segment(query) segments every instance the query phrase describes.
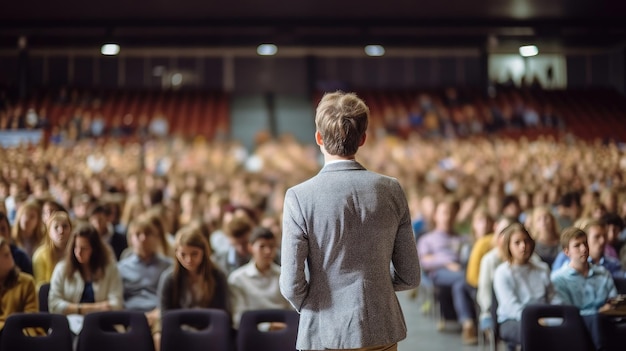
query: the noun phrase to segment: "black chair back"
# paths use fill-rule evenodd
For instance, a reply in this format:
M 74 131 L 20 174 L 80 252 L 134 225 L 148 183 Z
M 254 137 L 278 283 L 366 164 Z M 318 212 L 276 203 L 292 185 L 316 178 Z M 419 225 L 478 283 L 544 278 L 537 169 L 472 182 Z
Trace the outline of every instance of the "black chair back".
M 179 309 L 167 311 L 162 315 L 161 351 L 176 351 L 180 350 L 191 351 L 232 351 L 231 319 L 225 311 L 217 309 Z
M 577 307 L 570 305 L 555 305 L 538 304 L 526 306 L 522 312 L 521 329 L 522 350 L 543 351 L 559 350 L 578 351 L 585 351 L 594 350 L 595 348 L 583 320 Z M 555 319 L 562 319 L 559 324 L 547 323 L 546 318 Z
M 623 351 L 626 347 L 626 316 L 610 316 L 600 315 L 600 328 L 602 341 L 606 351 Z
M 66 317 L 60 314 L 38 313 L 17 313 L 9 316 L 5 323 L 0 344 L 0 350 L 7 351 L 17 351 L 21 350 L 36 351 L 47 351 L 51 350 L 60 351 L 72 351 L 72 334 Z
M 299 314 L 292 310 L 279 310 L 264 310 L 248 311 L 243 313 L 241 318 L 237 340 L 237 351 L 295 351 L 299 322 Z M 284 329 L 264 331 L 259 330 L 259 323 L 271 323 L 273 322 L 280 322 L 287 326 Z
M 626 294 L 626 278 L 619 278 L 615 277 L 613 278 L 616 289 L 619 295 L 620 294 Z
M 83 326 L 78 338 L 77 351 L 154 351 L 154 345 L 151 331 L 144 313 L 136 311 L 119 311 L 95 312 L 85 315 Z
M 46 284 L 41 285 L 39 289 L 38 295 L 39 305 L 39 311 L 42 312 L 49 312 L 48 305 L 48 297 L 50 288 L 50 284 L 48 283 L 44 283 Z

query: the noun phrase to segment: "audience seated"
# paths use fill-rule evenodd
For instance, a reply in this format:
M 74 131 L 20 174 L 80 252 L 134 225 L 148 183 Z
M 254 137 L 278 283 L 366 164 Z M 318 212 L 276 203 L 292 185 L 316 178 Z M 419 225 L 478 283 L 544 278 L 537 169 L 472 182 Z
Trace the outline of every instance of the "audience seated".
M 252 256 L 250 262 L 232 272 L 228 278 L 228 282 L 232 299 L 233 323 L 236 329 L 243 313 L 250 310 L 277 309 L 293 309 L 289 303 L 280 293 L 279 286 L 280 267 L 275 262 L 278 244 L 275 236 L 269 229 L 262 227 L 255 227 L 249 238 L 249 250 Z
M 158 251 L 161 244 L 157 229 L 148 216 L 144 215 L 131 222 L 127 232 L 132 252 L 118 263 L 118 268 L 122 281 L 124 293 L 124 305 L 125 309 L 144 312 L 147 320 L 155 337 L 154 343 L 157 348 L 160 343 L 158 336 L 160 332 L 160 317 L 158 287 L 162 273 L 171 267 L 172 260 Z
M 9 242 L 4 237 L 0 237 L 0 290 L 2 293 L 0 297 L 0 302 L 2 307 L 0 310 L 0 332 L 1 332 L 7 318 L 14 313 L 22 313 L 26 312 L 35 313 L 39 311 L 37 294 L 33 277 L 29 274 L 20 272 L 12 258 Z
M 172 244 L 181 222 L 202 222 L 217 262 L 230 262 L 232 269 L 248 262 L 247 238 L 237 251 L 229 237 L 228 225 L 233 217 L 248 216 L 252 227 L 257 225 L 257 219 L 269 216 L 280 219 L 285 189 L 317 173 L 320 165 L 315 147 L 299 144 L 292 138 L 259 138 L 255 149 L 247 151 L 236 141 L 218 138 L 214 118 L 178 117 L 176 98 L 166 93 L 159 98 L 141 92 L 91 93 L 78 91 L 35 107 L 36 113 L 46 121 L 49 144 L 0 148 L 0 236 L 8 235 L 9 222 L 18 225 L 17 212 L 36 203 L 42 209 L 41 218 L 51 215 L 53 206 L 46 201 L 53 200 L 70 211 L 70 218 L 89 222 L 89 209 L 114 203 L 123 211 L 107 211 L 103 234 L 124 233 L 132 221 L 147 211 L 163 225 L 163 237 Z M 607 225 L 607 243 L 603 259 L 618 257 L 624 239 L 620 237 L 626 212 L 626 189 L 621 170 L 625 158 L 618 143 L 592 141 L 598 135 L 598 128 L 584 128 L 584 122 L 577 122 L 567 105 L 589 106 L 583 93 L 529 91 L 510 89 L 499 90 L 496 96 L 488 98 L 458 89 L 412 93 L 368 93 L 363 96 L 373 103 L 370 129 L 361 162 L 370 169 L 396 177 L 409 195 L 411 211 L 418 235 L 434 230 L 433 207 L 452 192 L 461 201 L 463 209 L 452 226 L 462 247 L 474 246 L 464 275 L 464 249 L 458 250 L 459 275 L 463 276 L 463 299 L 473 312 L 471 287 L 478 284 L 478 301 L 481 306 L 481 281 L 484 277 L 489 290 L 499 256 L 491 261 L 491 272 L 486 275 L 476 268 L 477 258 L 490 256 L 492 240 L 475 237 L 469 226 L 472 209 L 487 208 L 491 217 L 499 216 L 506 209 L 517 213 L 524 208 L 520 219 L 527 221 L 529 231 L 537 241 L 538 252 L 549 262 L 559 250 L 559 230 L 549 230 L 549 220 L 531 221 L 536 209 L 556 214 L 556 222 L 573 223 L 581 217 L 581 212 L 597 214 L 592 208 L 607 208 L 601 218 Z M 147 108 L 145 118 L 123 99 L 154 107 L 160 98 L 172 100 L 171 112 L 161 108 Z M 11 243 L 14 259 L 23 272 L 32 273 L 30 257 Z M 538 119 L 524 117 L 524 113 L 513 114 L 508 106 L 514 101 L 520 105 L 520 110 L 538 114 Z M 19 104 L 23 114 L 30 109 L 25 103 L 9 102 L 0 111 L 14 111 Z M 142 126 L 158 120 L 168 125 L 155 133 Z M 458 312 L 454 303 L 447 301 L 447 312 L 453 320 Z M 163 243 L 156 251 L 165 256 L 173 254 Z M 593 239 L 589 229 L 589 255 L 594 258 Z M 110 107 L 91 103 L 105 96 Z M 124 126 L 124 117 L 126 108 L 133 118 Z M 607 111 L 606 123 L 619 121 Z M 39 244 L 29 242 L 25 245 L 34 251 Z M 125 246 L 128 239 L 119 234 Z
M 607 242 L 606 227 L 599 219 L 581 218 L 576 222 L 574 226 L 586 233 L 586 240 L 588 252 L 588 261 L 592 264 L 602 266 L 612 275 L 618 277 L 623 277 L 624 273 L 622 270 L 621 263 L 616 259 L 605 255 L 605 247 Z M 564 249 L 557 257 L 552 267 L 553 272 L 559 269 L 563 266 L 567 266 L 570 262 L 570 258 L 566 253 Z M 563 240 L 563 232 L 560 239 Z
M 560 237 L 564 254 L 569 258 L 569 262 L 557 270 L 552 272 L 551 277 L 556 292 L 563 303 L 578 307 L 589 332 L 593 340 L 597 350 L 603 350 L 605 346 L 602 341 L 598 313 L 609 310 L 613 307 L 607 302 L 609 298 L 617 297 L 617 291 L 610 272 L 600 265 L 590 264 L 589 247 L 587 240 L 587 234 L 579 228 L 571 227 L 565 229 Z
M 207 240 L 198 226 L 187 226 L 180 228 L 176 235 L 175 249 L 176 261 L 173 266 L 164 272 L 161 276 L 159 284 L 160 307 L 161 315 L 172 309 L 201 308 L 209 308 L 222 309 L 230 315 L 231 311 L 227 280 L 225 274 L 215 267 L 210 257 L 210 248 Z M 159 338 L 158 333 L 155 338 Z
M 498 302 L 497 316 L 498 320 L 500 335 L 503 340 L 517 344 L 521 344 L 521 313 L 526 305 L 540 303 L 556 303 L 561 302 L 554 292 L 550 277 L 550 270 L 546 263 L 537 264 L 531 260 L 534 249 L 534 241 L 528 231 L 520 224 L 512 224 L 504 230 L 503 243 L 505 250 L 503 250 L 505 262 L 498 266 L 494 274 L 493 289 Z
M 12 243 L 12 239 L 10 233 L 10 227 L 8 218 L 6 214 L 0 211 L 0 238 L 3 238 L 9 243 L 10 247 L 11 254 L 16 265 L 22 272 L 27 273 L 33 275 L 33 270 L 32 261 L 25 252 Z
M 67 244 L 72 234 L 72 223 L 67 212 L 61 211 L 56 211 L 49 215 L 46 226 L 47 230 L 47 235 L 42 245 L 37 249 L 33 255 L 33 271 L 38 290 L 42 284 L 50 282 L 56 264 L 64 258 L 67 251 Z
M 417 245 L 422 267 L 432 281 L 435 286 L 451 289 L 451 300 L 440 299 L 443 322 L 458 320 L 463 329 L 463 342 L 467 344 L 476 344 L 477 340 L 473 301 L 465 282 L 465 272 L 460 259 L 460 251 L 462 246 L 467 239 L 460 236 L 454 232 L 452 227 L 458 210 L 458 202 L 448 199 L 437 204 L 434 216 L 435 229 L 419 238 Z
M 123 288 L 115 260 L 110 251 L 102 241 L 96 229 L 90 225 L 86 224 L 77 227 L 74 231 L 67 247 L 67 252 L 64 259 L 57 264 L 53 272 L 50 284 L 49 299 L 49 312 L 67 315 L 76 315 L 81 316 L 92 312 L 118 310 L 123 308 Z

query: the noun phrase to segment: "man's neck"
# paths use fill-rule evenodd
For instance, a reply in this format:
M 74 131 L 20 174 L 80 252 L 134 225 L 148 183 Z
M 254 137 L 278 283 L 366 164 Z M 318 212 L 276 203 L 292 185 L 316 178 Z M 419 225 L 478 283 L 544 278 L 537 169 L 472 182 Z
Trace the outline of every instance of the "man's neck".
M 354 155 L 350 156 L 341 156 L 325 154 L 324 157 L 325 163 L 327 163 L 337 161 L 342 161 L 355 160 L 355 156 Z

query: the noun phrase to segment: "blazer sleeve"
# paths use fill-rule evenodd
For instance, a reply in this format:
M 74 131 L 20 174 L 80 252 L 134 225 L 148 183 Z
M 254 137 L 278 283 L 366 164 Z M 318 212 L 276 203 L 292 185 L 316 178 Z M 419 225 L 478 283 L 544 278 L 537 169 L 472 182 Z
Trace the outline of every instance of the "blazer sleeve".
M 392 279 L 394 290 L 399 291 L 411 289 L 419 286 L 421 277 L 420 272 L 420 266 L 415 239 L 412 228 L 410 214 L 406 199 L 399 184 L 396 182 L 397 189 L 395 194 L 402 199 L 402 211 L 403 211 L 396 235 L 392 257 Z
M 297 196 L 293 190 L 289 189 L 286 193 L 284 202 L 283 219 L 283 235 L 281 249 L 281 272 L 279 280 L 280 292 L 299 313 L 302 305 L 308 295 L 309 289 L 309 284 L 306 278 L 306 263 L 309 252 L 308 239 L 305 222 L 300 207 Z

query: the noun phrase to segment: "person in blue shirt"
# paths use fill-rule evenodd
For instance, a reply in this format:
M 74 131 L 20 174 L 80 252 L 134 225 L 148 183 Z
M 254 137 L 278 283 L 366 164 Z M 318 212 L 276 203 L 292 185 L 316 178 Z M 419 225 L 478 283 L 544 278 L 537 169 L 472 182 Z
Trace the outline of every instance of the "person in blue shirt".
M 609 298 L 616 297 L 617 293 L 611 274 L 603 267 L 589 262 L 589 246 L 587 242 L 587 234 L 582 230 L 571 226 L 562 232 L 561 241 L 564 253 L 570 260 L 568 264 L 553 272 L 551 278 L 556 293 L 564 304 L 574 305 L 580 309 L 580 313 L 598 350 L 603 349 L 603 343 L 598 314 L 611 309 L 611 305 L 607 302 Z
M 607 228 L 600 220 L 588 218 L 580 220 L 575 223 L 575 227 L 579 228 L 587 234 L 588 252 L 589 250 L 588 262 L 597 265 L 603 266 L 614 277 L 623 277 L 624 273 L 620 262 L 616 259 L 605 255 L 605 248 L 607 244 Z M 552 266 L 552 270 L 556 271 L 570 262 L 570 258 L 566 255 L 564 251 L 561 251 L 555 260 Z

